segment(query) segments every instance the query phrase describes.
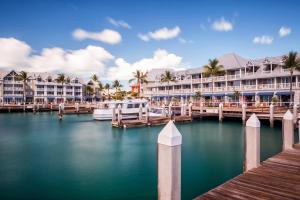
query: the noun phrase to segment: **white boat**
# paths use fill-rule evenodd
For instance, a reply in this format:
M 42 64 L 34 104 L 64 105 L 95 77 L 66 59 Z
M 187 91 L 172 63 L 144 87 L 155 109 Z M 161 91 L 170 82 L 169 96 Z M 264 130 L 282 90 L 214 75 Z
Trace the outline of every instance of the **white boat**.
M 139 113 L 139 108 L 141 104 L 143 113 L 145 112 L 145 107 L 148 101 L 144 100 L 126 100 L 122 101 L 108 101 L 99 103 L 99 108 L 95 109 L 94 108 L 93 117 L 96 120 L 112 120 L 112 116 L 113 108 L 115 107 L 117 113 L 117 108 L 120 104 L 121 105 L 122 117 L 122 119 L 136 119 Z
M 163 110 L 163 109 L 166 111 L 164 111 L 166 115 L 168 114 L 168 110 L 164 108 L 151 108 L 149 112 L 149 116 L 152 117 L 162 117 L 164 115 Z

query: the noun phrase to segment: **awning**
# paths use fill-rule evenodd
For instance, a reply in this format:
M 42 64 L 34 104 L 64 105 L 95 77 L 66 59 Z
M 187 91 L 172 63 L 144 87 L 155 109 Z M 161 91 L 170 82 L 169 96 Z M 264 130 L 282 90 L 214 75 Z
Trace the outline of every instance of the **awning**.
M 213 94 L 213 96 L 218 97 L 225 96 L 225 93 L 215 93 L 217 94 Z
M 226 93 L 225 96 L 234 96 L 234 93 Z
M 207 97 L 211 97 L 213 95 L 211 93 L 207 93 L 205 94 L 206 93 L 202 94 L 202 96 Z
M 55 99 L 55 97 L 47 97 L 47 99 Z
M 288 91 L 281 91 L 274 93 L 279 96 L 290 95 L 290 92 Z M 292 95 L 294 93 L 292 90 Z
M 274 92 L 258 92 L 257 95 L 262 96 L 273 96 L 274 94 Z
M 241 96 L 255 96 L 255 93 L 245 93 L 247 92 L 243 93 L 242 92 Z

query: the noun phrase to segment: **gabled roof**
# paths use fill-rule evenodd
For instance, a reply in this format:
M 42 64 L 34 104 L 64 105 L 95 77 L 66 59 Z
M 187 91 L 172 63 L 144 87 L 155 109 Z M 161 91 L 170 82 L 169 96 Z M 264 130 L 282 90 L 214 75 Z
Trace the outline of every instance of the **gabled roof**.
M 220 64 L 224 66 L 224 69 L 236 69 L 240 68 L 245 67 L 248 61 L 248 59 L 246 59 L 234 53 L 228 53 L 230 54 L 226 54 L 216 59 L 220 60 L 219 61 L 219 65 Z

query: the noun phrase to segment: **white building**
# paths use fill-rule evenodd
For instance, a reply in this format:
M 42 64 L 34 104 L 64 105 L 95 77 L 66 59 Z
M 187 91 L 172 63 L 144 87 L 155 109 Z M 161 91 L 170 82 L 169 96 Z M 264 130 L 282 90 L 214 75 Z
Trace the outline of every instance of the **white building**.
M 73 102 L 76 101 L 83 101 L 83 90 L 84 84 L 76 77 L 69 77 L 70 81 L 64 85 L 56 82 L 57 75 L 46 73 L 27 73 L 30 78 L 25 87 L 26 102 L 49 103 L 51 102 L 56 103 L 63 101 Z M 24 91 L 23 86 L 23 81 L 16 81 L 17 72 L 13 71 L 8 72 L 0 71 L 0 102 L 4 103 L 19 102 L 23 102 L 23 95 Z
M 195 95 L 196 92 L 200 92 L 203 99 L 208 101 L 208 99 L 213 98 L 214 102 L 223 102 L 228 103 L 236 101 L 234 95 L 237 90 L 240 94 L 238 101 L 256 104 L 264 102 L 268 104 L 273 96 L 276 96 L 280 102 L 285 102 L 289 101 L 290 95 L 289 88 L 290 84 L 290 75 L 288 70 L 282 67 L 282 56 L 274 57 L 270 57 L 259 59 L 246 59 L 236 54 L 227 54 L 218 58 L 220 64 L 224 66 L 225 71 L 225 75 L 221 75 L 214 78 L 214 84 L 212 84 L 212 77 L 205 77 L 203 73 L 204 69 L 203 67 L 178 71 L 170 70 L 176 77 L 177 82 L 171 82 L 169 85 L 160 81 L 162 73 L 169 69 L 156 69 L 149 72 L 148 79 L 149 83 L 143 85 L 143 96 L 148 97 L 154 100 L 161 100 L 172 97 L 188 99 Z M 295 103 L 300 103 L 300 72 L 296 71 L 292 79 L 294 99 Z

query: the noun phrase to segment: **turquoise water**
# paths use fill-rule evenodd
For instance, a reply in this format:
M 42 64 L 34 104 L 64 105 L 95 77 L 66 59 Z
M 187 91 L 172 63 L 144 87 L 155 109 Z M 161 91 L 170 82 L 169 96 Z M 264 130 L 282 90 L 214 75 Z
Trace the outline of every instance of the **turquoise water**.
M 156 143 L 157 137 L 163 126 L 129 129 L 125 130 L 112 128 L 110 122 L 93 121 L 91 115 L 73 115 L 65 116 L 63 121 L 59 122 L 55 113 L 39 113 L 37 115 L 20 113 L 18 114 L 0 114 L 0 199 L 147 199 L 157 199 Z M 240 121 L 226 121 L 220 124 L 215 120 L 204 120 L 186 124 L 176 124 L 183 136 L 182 155 L 182 199 L 191 199 L 205 192 L 242 172 L 243 158 L 243 128 Z M 261 132 L 262 160 L 280 151 L 281 147 L 281 127 L 271 129 L 263 124 Z

